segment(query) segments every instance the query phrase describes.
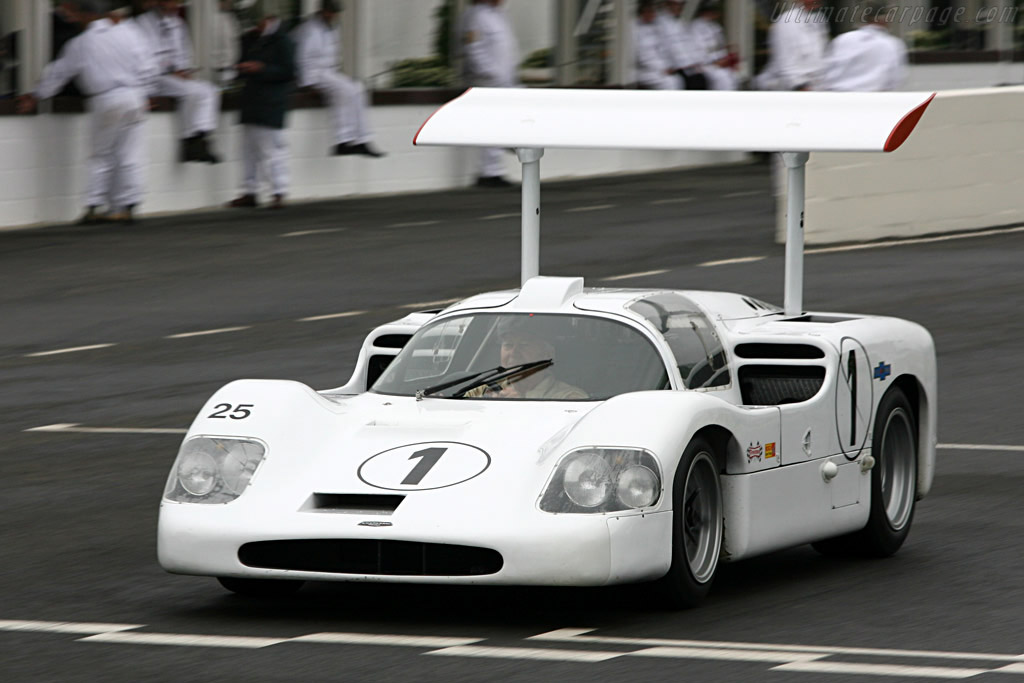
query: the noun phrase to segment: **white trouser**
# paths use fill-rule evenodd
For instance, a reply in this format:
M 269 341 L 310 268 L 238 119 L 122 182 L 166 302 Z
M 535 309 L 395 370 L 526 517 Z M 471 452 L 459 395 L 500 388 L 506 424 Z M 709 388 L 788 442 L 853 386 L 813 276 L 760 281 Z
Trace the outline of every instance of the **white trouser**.
M 220 91 L 216 86 L 206 81 L 183 78 L 172 75 L 163 75 L 158 78 L 156 95 L 177 98 L 180 113 L 183 138 L 187 138 L 202 132 L 210 132 L 216 130 L 220 104 Z
M 505 176 L 506 168 L 502 149 L 496 148 L 481 147 L 479 153 L 479 166 L 478 177 L 488 177 Z M 520 87 L 514 82 L 501 79 L 496 80 L 480 79 L 470 82 L 477 87 Z
M 505 173 L 505 164 L 502 155 L 502 150 L 499 148 L 480 147 L 480 154 L 479 177 L 486 177 L 503 176 Z
M 143 172 L 145 145 L 143 126 L 148 108 L 147 96 L 140 88 L 119 88 L 89 98 L 91 148 L 87 163 L 88 173 L 85 202 L 89 206 L 107 206 L 112 210 L 139 203 L 143 193 Z
M 264 175 L 270 184 L 272 194 L 281 195 L 286 193 L 288 181 L 287 154 L 287 147 L 284 130 L 263 126 L 244 124 L 242 133 L 244 178 L 242 190 L 244 194 L 257 194 L 260 188 L 260 175 Z
M 713 65 L 703 65 L 703 72 L 707 78 L 709 88 L 715 90 L 738 90 L 738 77 L 734 70 Z
M 341 73 L 322 72 L 313 86 L 326 98 L 334 137 L 334 144 L 350 143 L 357 144 L 369 142 L 373 137 L 368 125 L 366 113 L 369 104 L 365 90 L 361 83 Z

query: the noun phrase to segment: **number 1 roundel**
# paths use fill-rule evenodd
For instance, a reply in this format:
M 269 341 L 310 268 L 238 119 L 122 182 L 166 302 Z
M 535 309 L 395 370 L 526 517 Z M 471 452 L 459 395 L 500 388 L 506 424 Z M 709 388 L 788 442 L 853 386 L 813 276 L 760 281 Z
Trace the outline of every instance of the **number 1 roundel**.
M 427 442 L 401 446 L 375 454 L 361 464 L 357 473 L 363 482 L 376 488 L 400 491 L 430 490 L 452 486 L 469 480 L 484 472 L 490 466 L 490 457 L 484 450 L 458 442 Z

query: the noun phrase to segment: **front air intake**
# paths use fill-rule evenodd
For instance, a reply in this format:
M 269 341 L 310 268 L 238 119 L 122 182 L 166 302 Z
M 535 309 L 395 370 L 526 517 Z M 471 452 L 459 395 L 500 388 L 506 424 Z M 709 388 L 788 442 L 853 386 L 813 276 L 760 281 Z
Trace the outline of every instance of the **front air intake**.
M 458 545 L 405 541 L 362 539 L 304 539 L 253 542 L 245 544 L 239 549 L 238 556 L 241 563 L 250 567 L 258 568 L 343 574 L 401 576 L 477 576 L 497 573 L 503 567 L 503 559 L 500 553 L 491 549 Z

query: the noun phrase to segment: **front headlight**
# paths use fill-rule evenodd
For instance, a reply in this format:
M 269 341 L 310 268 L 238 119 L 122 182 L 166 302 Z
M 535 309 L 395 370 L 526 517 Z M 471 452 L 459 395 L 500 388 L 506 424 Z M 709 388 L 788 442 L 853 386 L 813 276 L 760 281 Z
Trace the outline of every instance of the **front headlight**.
M 557 513 L 600 513 L 653 507 L 660 498 L 662 486 L 659 466 L 653 455 L 643 449 L 590 447 L 571 452 L 561 460 L 541 497 L 540 507 L 543 511 Z
M 163 497 L 169 501 L 208 504 L 222 504 L 236 499 L 246 490 L 250 480 L 265 456 L 266 448 L 262 443 L 254 440 L 229 437 L 204 437 L 190 438 L 182 444 L 166 485 Z

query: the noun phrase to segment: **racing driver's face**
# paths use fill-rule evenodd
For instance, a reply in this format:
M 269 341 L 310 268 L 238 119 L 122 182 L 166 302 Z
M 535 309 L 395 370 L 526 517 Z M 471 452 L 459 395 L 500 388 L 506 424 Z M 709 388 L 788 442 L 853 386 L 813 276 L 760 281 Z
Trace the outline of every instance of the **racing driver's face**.
M 547 341 L 533 335 L 513 332 L 502 337 L 501 354 L 501 365 L 506 368 L 521 364 L 552 358 L 553 348 Z

